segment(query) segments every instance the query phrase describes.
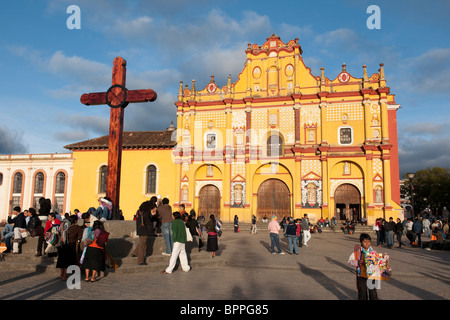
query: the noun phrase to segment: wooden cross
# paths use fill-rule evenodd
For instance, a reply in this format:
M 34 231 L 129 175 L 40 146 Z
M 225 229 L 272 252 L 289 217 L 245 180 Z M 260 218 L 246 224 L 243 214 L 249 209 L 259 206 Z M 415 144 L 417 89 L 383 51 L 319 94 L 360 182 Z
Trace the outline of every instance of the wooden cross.
M 147 102 L 152 102 L 156 100 L 157 96 L 156 92 L 150 89 L 136 90 L 127 90 L 125 86 L 126 80 L 126 61 L 121 57 L 116 57 L 114 60 L 112 76 L 112 85 L 106 92 L 83 94 L 80 99 L 81 103 L 88 105 L 102 105 L 106 104 L 111 107 L 110 116 L 109 144 L 108 151 L 108 159 L 107 182 L 106 195 L 112 199 L 113 205 L 113 219 L 119 219 L 119 205 L 120 185 L 123 133 L 124 108 L 130 103 Z

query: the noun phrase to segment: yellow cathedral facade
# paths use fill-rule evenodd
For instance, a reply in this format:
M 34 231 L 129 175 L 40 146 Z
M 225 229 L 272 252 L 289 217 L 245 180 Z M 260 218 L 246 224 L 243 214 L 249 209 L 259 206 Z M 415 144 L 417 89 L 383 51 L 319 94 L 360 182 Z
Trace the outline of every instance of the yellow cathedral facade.
M 343 64 L 341 73 L 329 78 L 322 67 L 320 75 L 313 75 L 303 60 L 301 47 L 297 39 L 285 43 L 274 33 L 262 45 L 251 44 L 245 49 L 246 59 L 243 70 L 233 84 L 229 75 L 227 84 L 219 86 L 212 75 L 206 88 L 196 88 L 195 79 L 188 85 L 180 81 L 178 98 L 175 103 L 177 119 L 176 125 L 162 131 L 124 132 L 123 143 L 120 206 L 125 219 L 132 219 L 140 203 L 155 195 L 168 198 L 175 211 L 181 204 L 206 216 L 212 214 L 224 221 L 233 221 L 235 214 L 242 221 L 250 221 L 253 214 L 259 219 L 275 214 L 279 217 L 291 216 L 295 218 L 308 214 L 312 221 L 334 217 L 338 220 L 366 218 L 371 225 L 376 218 L 402 217 L 403 211 L 400 205 L 400 196 L 396 114 L 399 106 L 386 83 L 383 63 L 378 72 L 369 76 L 364 65 L 361 77 L 354 77 Z M 77 208 L 83 211 L 97 204 L 97 199 L 105 194 L 107 164 L 108 140 L 105 136 L 65 146 L 73 153 L 73 176 L 71 193 L 70 210 Z

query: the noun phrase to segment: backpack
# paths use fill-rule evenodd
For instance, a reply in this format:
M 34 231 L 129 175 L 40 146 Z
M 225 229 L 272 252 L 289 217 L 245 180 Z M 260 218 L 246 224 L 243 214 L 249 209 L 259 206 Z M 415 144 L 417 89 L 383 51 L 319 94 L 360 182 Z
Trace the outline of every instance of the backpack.
M 104 230 L 102 230 L 99 235 L 97 239 L 97 244 L 102 247 L 104 247 L 109 238 L 109 235 L 110 233 Z

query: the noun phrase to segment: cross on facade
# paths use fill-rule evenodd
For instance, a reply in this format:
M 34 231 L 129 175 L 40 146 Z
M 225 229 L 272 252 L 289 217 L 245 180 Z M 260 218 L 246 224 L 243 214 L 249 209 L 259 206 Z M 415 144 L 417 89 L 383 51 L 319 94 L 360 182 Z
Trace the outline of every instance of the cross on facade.
M 151 89 L 135 90 L 127 90 L 125 86 L 126 82 L 126 61 L 121 57 L 116 57 L 113 64 L 112 81 L 112 85 L 106 92 L 83 94 L 80 99 L 81 103 L 88 105 L 102 105 L 106 104 L 111 107 L 110 116 L 109 144 L 108 151 L 108 165 L 107 178 L 106 195 L 113 201 L 113 219 L 119 219 L 119 205 L 120 183 L 123 135 L 124 108 L 130 103 L 147 102 L 152 102 L 156 100 L 157 96 L 156 92 Z

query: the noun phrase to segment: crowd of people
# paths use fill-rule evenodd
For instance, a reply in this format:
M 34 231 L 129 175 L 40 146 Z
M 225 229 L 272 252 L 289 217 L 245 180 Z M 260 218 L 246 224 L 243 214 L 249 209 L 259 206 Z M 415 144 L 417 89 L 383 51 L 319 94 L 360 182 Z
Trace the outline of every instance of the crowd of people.
M 187 213 L 184 204 L 180 204 L 180 211 L 173 211 L 168 198 L 159 199 L 161 198 L 153 195 L 150 200 L 142 203 L 134 216 L 136 223 L 136 233 L 139 238 L 139 243 L 131 256 L 137 257 L 137 263 L 140 265 L 147 265 L 145 258 L 148 237 L 162 236 L 164 238 L 165 250 L 161 255 L 170 256 L 169 266 L 161 272 L 168 275 L 172 273 L 178 259 L 180 260 L 180 264 L 183 271 L 188 272 L 190 268 L 187 257 L 186 248 L 186 242 L 192 242 L 194 247 L 200 251 L 204 244 L 206 236 L 206 250 L 211 253 L 211 257 L 214 258 L 218 249 L 218 239 L 221 234 L 222 222 L 213 215 L 209 215 L 209 222 L 203 215 L 197 216 L 194 208 Z
M 414 218 L 405 218 L 403 221 L 398 217 L 395 222 L 391 216 L 388 220 L 381 218 L 376 219 L 373 229 L 376 233 L 376 241 L 378 248 L 384 245 L 388 248 L 394 247 L 395 239 L 398 243 L 398 248 L 404 248 L 403 236 L 406 236 L 411 246 L 422 248 L 429 250 L 434 249 L 441 249 L 445 240 L 449 238 L 449 221 L 437 218 L 423 217 L 419 216 Z M 431 239 L 429 241 L 423 242 L 422 238 L 424 236 Z
M 61 269 L 60 278 L 67 279 L 67 268 L 71 265 L 78 265 L 85 273 L 85 281 L 95 282 L 99 273 L 105 270 L 106 265 L 116 267 L 115 262 L 106 249 L 109 233 L 105 230 L 104 222 L 112 218 L 112 202 L 110 198 L 98 198 L 98 208 L 92 207 L 83 213 L 76 209 L 73 214 L 67 213 L 63 216 L 56 212 L 44 212 L 42 208 L 50 211 L 48 204 L 43 202 L 38 213 L 33 207 L 22 211 L 20 207 L 15 206 L 4 223 L 3 240 L 6 247 L 5 253 L 20 254 L 20 241 L 27 237 L 38 237 L 36 256 L 46 255 L 57 258 L 56 267 Z M 145 257 L 148 237 L 163 237 L 165 246 L 162 255 L 170 256 L 169 264 L 161 273 L 171 274 L 179 258 L 181 269 L 186 272 L 190 271 L 186 250 L 186 242 L 192 242 L 192 246 L 200 251 L 206 241 L 206 249 L 214 259 L 218 248 L 218 240 L 222 232 L 222 222 L 213 215 L 206 218 L 202 215 L 197 217 L 195 210 L 186 211 L 184 204 L 180 205 L 179 211 L 173 211 L 168 199 L 154 196 L 140 205 L 134 217 L 136 224 L 136 235 L 140 238 L 132 256 L 137 257 L 137 264 L 146 265 Z M 411 246 L 421 247 L 428 250 L 440 248 L 449 235 L 449 227 L 448 220 L 432 219 L 425 217 L 410 218 L 394 221 L 391 216 L 388 220 L 377 218 L 372 230 L 376 233 L 376 246 L 392 248 L 396 239 L 400 248 L 404 248 L 403 236 L 407 237 Z M 265 216 L 262 221 L 267 223 L 271 242 L 270 247 L 271 254 L 284 254 L 280 246 L 279 231 L 286 237 L 290 254 L 299 254 L 299 247 L 307 246 L 313 232 L 321 232 L 321 228 L 336 225 L 336 219 L 320 218 L 314 226 L 306 214 L 301 218 L 284 217 L 279 223 L 276 215 L 271 216 L 270 223 Z M 343 232 L 354 233 L 354 223 L 347 221 L 343 223 Z M 257 234 L 256 216 L 252 215 L 250 233 Z M 239 218 L 235 214 L 234 221 L 234 232 L 240 232 Z M 430 238 L 430 241 L 422 241 L 423 236 Z
M 105 228 L 101 217 L 89 212 L 80 214 L 78 209 L 74 214 L 66 213 L 64 216 L 56 212 L 48 212 L 46 216 L 42 210 L 38 213 L 34 207 L 22 211 L 20 207 L 16 205 L 4 223 L 3 239 L 6 247 L 4 253 L 21 254 L 20 244 L 23 239 L 29 237 L 38 237 L 35 257 L 45 255 L 56 258 L 56 268 L 60 269 L 60 279 L 67 280 L 67 268 L 72 265 L 76 265 L 85 271 L 85 281 L 94 282 L 99 272 L 104 271 L 107 264 L 114 267 L 115 263 L 105 248 L 109 235 Z
M 71 265 L 79 265 L 85 272 L 85 281 L 95 282 L 98 274 L 105 270 L 105 265 L 116 266 L 112 256 L 105 250 L 109 235 L 104 226 L 105 221 L 112 219 L 112 200 L 106 197 L 98 199 L 98 208 L 92 207 L 82 214 L 77 208 L 72 215 L 67 212 L 64 216 L 53 211 L 51 205 L 45 207 L 48 212 L 37 212 L 33 207 L 22 211 L 20 207 L 15 206 L 4 223 L 3 239 L 6 247 L 5 253 L 21 254 L 19 243 L 26 237 L 38 237 L 36 256 L 46 255 L 57 258 L 56 267 L 61 269 L 60 279 L 67 279 L 67 268 Z M 145 258 L 148 237 L 164 236 L 165 251 L 161 253 L 170 257 L 169 265 L 162 273 L 171 274 L 179 258 L 181 267 L 186 272 L 190 270 L 185 247 L 186 242 L 192 242 L 194 247 L 200 251 L 206 241 L 206 250 L 211 253 L 213 259 L 218 249 L 218 239 L 222 232 L 221 228 L 222 222 L 210 214 L 208 222 L 203 215 L 197 217 L 194 209 L 187 213 L 184 204 L 180 204 L 180 210 L 173 212 L 168 199 L 154 196 L 140 205 L 134 217 L 136 224 L 136 234 L 139 238 L 138 244 L 131 255 L 137 258 L 138 265 L 146 265 Z

